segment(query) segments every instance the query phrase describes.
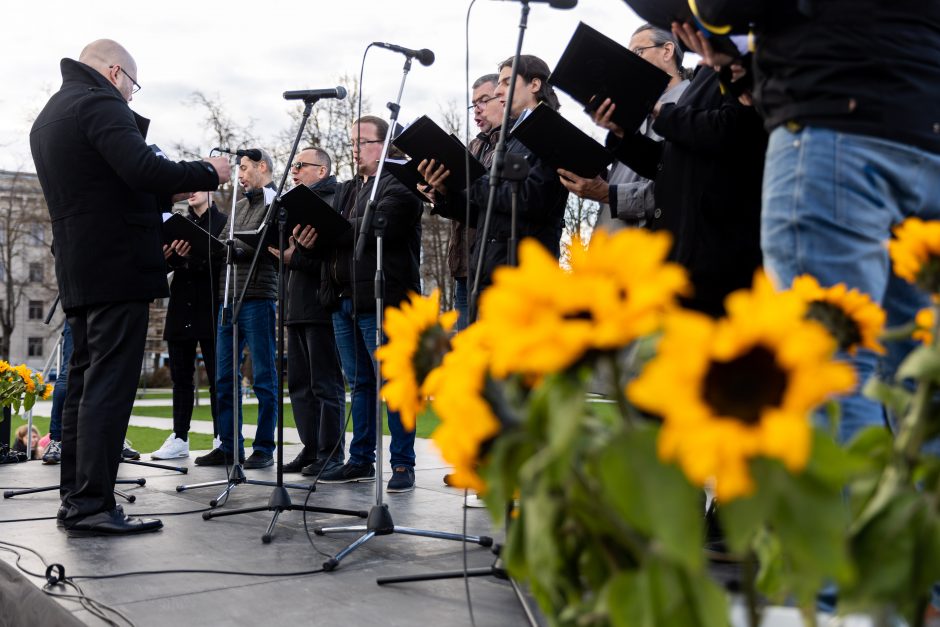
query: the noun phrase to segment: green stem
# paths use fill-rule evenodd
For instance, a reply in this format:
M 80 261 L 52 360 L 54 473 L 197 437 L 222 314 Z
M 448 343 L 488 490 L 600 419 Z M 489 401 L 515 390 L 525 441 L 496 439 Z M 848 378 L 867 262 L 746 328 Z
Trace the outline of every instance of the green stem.
M 758 627 L 760 623 L 761 614 L 759 606 L 756 588 L 757 570 L 757 559 L 753 552 L 749 551 L 742 564 L 742 573 L 748 617 L 748 623 L 749 627 Z
M 623 372 L 618 361 L 618 356 L 616 352 L 608 353 L 608 360 L 611 370 L 611 393 L 616 402 L 622 416 L 626 424 L 634 427 L 640 418 L 636 411 L 628 401 L 621 383 Z M 629 354 L 628 360 L 632 363 L 636 354 L 636 347 L 633 345 L 628 348 Z

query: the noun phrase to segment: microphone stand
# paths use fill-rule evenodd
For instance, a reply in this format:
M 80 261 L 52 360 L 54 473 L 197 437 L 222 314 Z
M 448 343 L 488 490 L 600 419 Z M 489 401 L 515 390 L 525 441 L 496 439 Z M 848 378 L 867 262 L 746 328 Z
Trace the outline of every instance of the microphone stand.
M 284 170 L 274 199 L 270 205 L 248 273 L 240 294 L 235 301 L 231 319 L 233 334 L 233 467 L 225 490 L 210 505 L 216 508 L 235 486 L 244 483 L 274 487 L 267 505 L 223 511 L 206 511 L 202 516 L 204 520 L 221 517 L 264 511 L 273 511 L 273 517 L 262 537 L 263 543 L 270 543 L 280 514 L 286 511 L 308 511 L 362 517 L 368 516 L 366 511 L 329 508 L 292 503 L 287 488 L 315 491 L 315 484 L 285 484 L 283 480 L 283 413 L 284 313 L 286 306 L 284 271 L 284 254 L 287 238 L 286 230 L 287 212 L 281 203 L 281 198 L 289 173 L 289 167 Z M 246 479 L 237 457 L 238 445 L 238 377 L 239 371 L 237 322 L 239 313 L 266 240 L 266 235 L 276 215 L 277 219 L 279 252 L 277 282 L 278 306 L 276 366 L 278 407 L 277 412 L 277 457 L 276 482 Z M 291 164 L 314 105 L 320 96 L 311 95 L 304 98 L 305 108 L 288 160 Z M 233 196 L 228 255 L 230 264 L 227 270 L 225 294 L 227 299 L 230 272 L 234 278 L 234 214 L 235 194 Z M 188 487 L 201 487 L 226 483 L 218 481 Z M 176 489 L 182 492 L 183 485 Z
M 318 527 L 313 530 L 318 535 L 345 533 L 362 533 L 362 535 L 323 564 L 324 571 L 334 571 L 346 556 L 376 536 L 401 534 L 475 543 L 488 548 L 493 544 L 493 539 L 486 536 L 467 536 L 460 534 L 403 527 L 395 525 L 387 505 L 383 503 L 381 474 L 383 466 L 382 415 L 382 379 L 380 362 L 373 352 L 373 365 L 376 378 L 376 462 L 375 501 L 371 508 L 365 525 L 337 527 Z M 373 217 L 378 187 L 396 125 L 406 79 L 412 65 L 412 55 L 406 54 L 401 83 L 396 101 L 387 105 L 391 113 L 389 127 L 373 181 L 370 197 L 365 210 L 355 252 L 355 260 L 359 260 L 364 250 L 370 229 L 374 227 L 376 239 L 376 264 L 375 287 L 376 313 L 376 346 L 381 348 L 384 338 L 383 325 L 385 280 L 383 267 L 384 249 L 384 231 L 387 219 L 384 215 Z
M 518 72 L 518 67 L 529 10 L 528 0 L 521 0 L 522 4 L 517 45 L 511 68 L 510 83 L 499 140 L 494 151 L 494 158 L 491 166 L 489 195 L 480 242 L 480 251 L 469 306 L 469 317 L 472 321 L 476 316 L 485 247 L 497 188 L 503 180 L 511 183 L 511 231 L 508 253 L 508 265 L 517 266 L 517 224 L 519 185 L 529 175 L 529 163 L 520 155 L 506 154 L 506 140 L 510 130 L 508 125 Z M 538 627 L 539 623 L 520 586 L 509 574 L 501 556 L 502 545 L 496 544 L 492 549 L 495 558 L 492 564 L 486 567 L 420 574 L 384 577 L 377 578 L 377 585 L 489 576 L 508 581 L 530 626 Z M 505 520 L 505 532 L 508 536 L 513 505 L 511 501 L 507 505 Z M 469 214 L 469 185 L 467 189 Z

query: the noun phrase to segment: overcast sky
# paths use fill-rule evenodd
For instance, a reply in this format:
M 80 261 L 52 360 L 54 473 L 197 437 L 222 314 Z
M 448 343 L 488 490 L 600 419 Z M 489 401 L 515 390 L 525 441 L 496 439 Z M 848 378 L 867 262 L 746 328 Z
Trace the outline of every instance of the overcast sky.
M 280 97 L 284 90 L 333 87 L 342 73 L 358 75 L 362 53 L 369 41 L 384 41 L 412 48 L 431 48 L 437 59 L 429 68 L 415 62 L 406 84 L 399 121 L 407 122 L 425 113 L 437 120 L 448 100 L 465 101 L 465 19 L 470 0 L 313 0 L 289 2 L 232 0 L 228 2 L 165 0 L 161 2 L 74 0 L 28 0 L 6 4 L 3 12 L 4 34 L 0 41 L 2 65 L 0 100 L 0 169 L 34 171 L 28 145 L 28 130 L 35 115 L 61 83 L 59 60 L 64 57 L 77 58 L 84 44 L 99 38 L 112 38 L 123 44 L 136 59 L 142 91 L 133 98 L 132 109 L 152 120 L 148 140 L 167 149 L 180 140 L 190 145 L 207 145 L 209 137 L 202 128 L 204 112 L 188 104 L 188 98 L 196 89 L 219 99 L 235 122 L 246 124 L 251 121 L 257 137 L 270 137 L 290 126 L 289 105 Z M 573 10 L 557 10 L 533 1 L 522 52 L 539 55 L 553 68 L 580 20 L 624 43 L 641 21 L 622 0 L 581 0 Z M 496 64 L 514 52 L 521 6 L 520 2 L 477 0 L 470 15 L 470 79 L 496 70 Z M 366 62 L 363 93 L 373 104 L 371 112 L 388 118 L 384 104 L 397 96 L 404 57 L 373 47 Z M 563 96 L 562 114 L 588 129 L 589 122 L 575 102 Z

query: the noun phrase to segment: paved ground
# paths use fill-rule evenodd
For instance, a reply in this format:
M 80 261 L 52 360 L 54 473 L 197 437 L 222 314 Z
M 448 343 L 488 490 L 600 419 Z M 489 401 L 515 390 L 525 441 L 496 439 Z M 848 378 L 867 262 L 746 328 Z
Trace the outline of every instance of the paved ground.
M 252 625 L 261 623 L 310 625 L 455 626 L 470 624 L 463 579 L 377 587 L 376 576 L 459 569 L 462 563 L 461 543 L 395 534 L 374 538 L 348 557 L 335 572 L 274 578 L 215 574 L 180 574 L 148 575 L 80 582 L 88 595 L 121 609 L 137 625 Z M 224 479 L 224 470 L 191 466 L 192 457 L 183 464 L 191 470 L 189 475 L 132 465 L 121 468 L 120 477 L 145 477 L 146 485 L 129 489 L 137 501 L 124 507 L 130 513 L 161 513 L 166 526 L 161 532 L 138 537 L 69 539 L 49 520 L 0 524 L 0 539 L 37 548 L 49 562 L 63 563 L 68 574 L 97 574 L 160 569 L 209 569 L 271 573 L 314 570 L 358 535 L 335 537 L 306 536 L 302 512 L 286 512 L 277 523 L 273 543 L 263 544 L 260 539 L 272 518 L 267 511 L 204 521 L 198 513 L 174 516 L 165 513 L 201 510 L 220 487 L 177 491 L 178 484 Z M 459 532 L 463 523 L 462 492 L 442 486 L 441 477 L 447 470 L 428 440 L 418 440 L 417 490 L 407 494 L 383 495 L 397 525 Z M 476 626 L 524 625 L 525 618 L 507 582 L 489 576 L 469 580 Z M 309 502 L 320 507 L 367 509 L 374 501 L 374 484 L 320 485 Z M 0 501 L 0 520 L 54 515 L 58 503 L 57 492 L 41 492 Z M 58 480 L 57 467 L 31 462 L 0 467 L 2 489 L 53 484 Z M 273 490 L 266 486 L 240 485 L 223 508 L 265 506 Z M 489 517 L 484 509 L 466 510 L 468 533 L 492 533 Z M 361 524 L 355 517 L 308 513 L 309 526 Z M 488 566 L 494 558 L 490 551 L 470 543 L 466 555 L 470 566 Z M 64 605 L 87 624 L 102 624 L 74 603 Z M 247 472 L 248 477 L 274 481 L 274 468 Z M 295 503 L 302 502 L 306 491 L 290 490 Z M 300 447 L 284 447 L 289 460 Z M 13 557 L 0 552 L 0 559 L 12 564 Z M 40 566 L 33 560 L 25 563 L 34 570 Z M 286 475 L 290 480 L 299 481 L 300 475 Z

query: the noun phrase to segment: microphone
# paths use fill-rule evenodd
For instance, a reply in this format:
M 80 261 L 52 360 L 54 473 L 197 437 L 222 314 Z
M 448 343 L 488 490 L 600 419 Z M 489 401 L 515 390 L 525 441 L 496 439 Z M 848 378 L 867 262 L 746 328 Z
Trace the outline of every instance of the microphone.
M 373 42 L 372 45 L 401 53 L 410 58 L 416 58 L 423 66 L 430 66 L 435 61 L 435 55 L 431 50 L 427 49 L 415 50 L 392 44 L 381 42 Z
M 315 101 L 326 98 L 333 99 L 345 99 L 347 94 L 346 89 L 342 86 L 338 86 L 334 88 L 287 91 L 283 93 L 284 100 L 294 100 Z
M 549 4 L 550 8 L 561 9 L 569 9 L 574 8 L 577 4 L 577 0 L 527 0 L 530 2 L 540 2 Z
M 225 148 L 215 147 L 214 151 L 237 156 L 238 157 L 246 157 L 253 161 L 258 162 L 262 160 L 262 151 L 259 149 L 241 149 L 234 151 Z

